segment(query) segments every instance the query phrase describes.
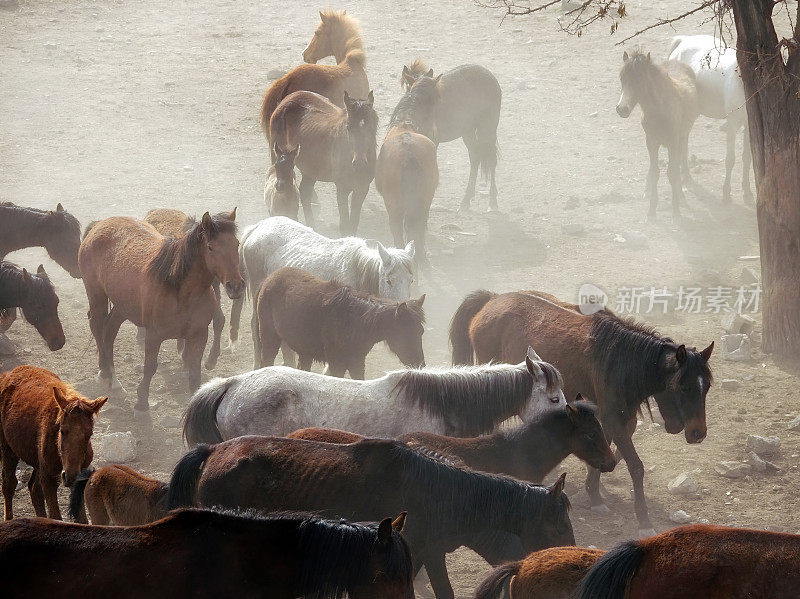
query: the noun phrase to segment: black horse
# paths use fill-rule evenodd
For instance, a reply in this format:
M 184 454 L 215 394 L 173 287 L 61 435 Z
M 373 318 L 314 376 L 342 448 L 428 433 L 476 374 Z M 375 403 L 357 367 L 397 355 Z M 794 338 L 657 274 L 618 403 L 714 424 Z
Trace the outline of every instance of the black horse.
M 16 308 L 20 308 L 26 320 L 35 327 L 52 351 L 61 349 L 65 343 L 65 337 L 57 309 L 59 301 L 52 284 L 42 265 L 38 267 L 37 274 L 33 275 L 8 262 L 1 262 L 0 267 L 0 321 L 6 321 Z

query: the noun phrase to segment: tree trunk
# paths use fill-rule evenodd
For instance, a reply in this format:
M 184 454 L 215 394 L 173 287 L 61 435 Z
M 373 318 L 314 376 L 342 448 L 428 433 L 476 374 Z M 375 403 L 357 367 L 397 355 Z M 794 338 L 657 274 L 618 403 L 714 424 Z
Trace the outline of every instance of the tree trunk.
M 737 55 L 745 92 L 757 193 L 757 214 L 759 231 L 763 292 L 763 350 L 784 357 L 800 357 L 800 232 L 800 100 L 797 96 L 800 85 L 800 50 L 790 46 L 789 60 L 784 64 L 772 18 L 773 0 L 732 0 L 737 33 Z M 798 36 L 797 28 L 794 33 L 796 43 Z

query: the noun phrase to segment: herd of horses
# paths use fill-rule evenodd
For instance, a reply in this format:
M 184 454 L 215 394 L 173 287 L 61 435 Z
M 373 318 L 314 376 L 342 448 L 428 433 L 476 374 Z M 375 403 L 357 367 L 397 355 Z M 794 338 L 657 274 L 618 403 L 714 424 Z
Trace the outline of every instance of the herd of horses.
M 40 597 L 46 594 L 140 597 L 229 596 L 411 599 L 414 579 L 424 567 L 437 599 L 454 598 L 444 556 L 466 546 L 497 567 L 475 591 L 479 599 L 550 597 L 791 597 L 800 582 L 800 536 L 697 524 L 654 535 L 643 490 L 644 468 L 632 441 L 638 414 L 655 400 L 668 431 L 700 444 L 707 434 L 705 401 L 713 380 L 710 364 L 714 343 L 699 351 L 605 309 L 590 315 L 546 292 L 531 290 L 500 294 L 480 289 L 464 298 L 450 322 L 453 367 L 427 367 L 423 349 L 425 295 L 411 297 L 416 275 L 426 261 L 425 229 L 438 178 L 437 144 L 462 137 L 470 155 L 470 175 L 461 208 L 472 205 L 479 168 L 490 181 L 489 206 L 497 210 L 495 175 L 501 88 L 484 67 L 468 64 L 437 76 L 420 59 L 402 68 L 403 96 L 392 114 L 381 150 L 376 152 L 377 116 L 365 69 L 365 53 L 357 22 L 344 12 L 325 11 L 299 66 L 271 84 L 260 113 L 272 156 L 264 191 L 269 217 L 238 232 L 236 209 L 196 219 L 175 209 L 156 209 L 140 218 L 112 217 L 90 223 L 82 234 L 78 221 L 59 204 L 53 212 L 0 203 L 0 255 L 28 246 L 40 246 L 71 275 L 82 279 L 87 294 L 89 326 L 98 348 L 100 384 L 115 398 L 126 395 L 114 367 L 114 342 L 123 321 L 139 326 L 145 357 L 133 415 L 147 421 L 149 389 L 163 341 L 176 338 L 192 395 L 184 414 L 183 435 L 189 446 L 167 483 L 118 464 L 92 470 L 94 420 L 109 398 L 87 399 L 51 371 L 24 365 L 0 375 L 0 452 L 5 521 L 0 527 L 0 580 L 14 582 L 13 597 Z M 701 110 L 701 60 L 692 66 L 692 38 L 676 38 L 671 57 L 688 61 L 657 65 L 647 53 L 624 54 L 619 115 L 626 117 L 640 104 L 651 160 L 647 189 L 655 216 L 658 147 L 668 146 L 674 211 L 682 204 L 690 126 Z M 547 487 L 541 481 L 571 454 L 587 464 L 586 489 L 593 513 L 608 512 L 599 491 L 600 476 L 624 458 L 632 480 L 640 539 L 608 551 L 576 547 L 563 474 Z M 5 261 L 0 268 L 0 325 L 10 327 L 18 308 L 54 352 L 65 345 L 55 289 L 41 265 L 34 274 Z M 228 335 L 235 347 L 245 296 L 252 301 L 253 370 L 201 384 L 201 365 L 211 324 L 214 336 L 205 368 L 216 367 L 225 320 L 221 290 L 233 301 Z M 373 180 L 385 202 L 394 248 L 356 237 L 362 202 Z M 342 237 L 332 240 L 315 231 L 315 181 L 335 183 Z M 365 381 L 365 356 L 382 340 L 406 368 Z M 33 467 L 28 486 L 36 519 L 13 519 L 19 460 Z M 56 492 L 60 481 L 70 489 L 69 513 L 74 523 L 62 523 Z M 742 125 L 727 114 L 729 140 Z M 724 196 L 730 199 L 731 142 Z M 326 374 L 311 373 L 313 363 L 325 364 Z M 330 55 L 336 65 L 315 64 Z M 297 222 L 302 204 L 306 225 Z M 284 366 L 273 365 L 280 350 Z

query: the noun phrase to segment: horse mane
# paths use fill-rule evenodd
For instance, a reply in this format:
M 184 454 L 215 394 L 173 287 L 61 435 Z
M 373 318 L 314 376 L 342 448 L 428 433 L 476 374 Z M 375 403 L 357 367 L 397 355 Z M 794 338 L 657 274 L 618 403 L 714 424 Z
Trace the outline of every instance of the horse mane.
M 430 136 L 435 133 L 434 114 L 424 115 L 429 117 L 431 123 L 420 123 L 420 113 L 425 110 L 432 111 L 439 99 L 439 94 L 436 80 L 422 76 L 417 81 L 403 96 L 396 106 L 391 116 L 388 127 L 403 126 L 423 135 Z M 432 131 L 424 130 L 429 126 Z
M 413 74 L 418 76 L 423 75 L 429 71 L 430 69 L 427 63 L 423 59 L 416 57 L 408 66 L 409 71 Z
M 337 136 L 346 134 L 347 118 L 347 111 L 334 105 L 337 112 L 334 119 L 329 113 L 320 110 L 312 104 L 303 102 L 307 111 L 306 117 L 301 120 L 300 125 L 300 131 L 304 134 Z
M 381 298 L 356 292 L 350 286 L 342 286 L 334 295 L 323 302 L 323 306 L 346 312 L 358 312 L 366 331 L 371 331 L 378 327 L 381 317 L 387 313 L 395 311 L 400 302 Z M 406 302 L 407 309 L 416 324 L 425 325 L 425 314 L 423 309 L 414 302 Z M 349 331 L 355 334 L 356 331 Z
M 73 215 L 65 210 L 56 211 L 20 206 L 10 202 L 0 202 L 0 208 L 19 214 L 25 214 L 34 216 L 40 219 L 51 219 L 55 216 L 59 217 L 58 225 L 63 225 L 65 229 L 71 229 L 80 235 L 80 224 L 77 218 Z
M 360 24 L 358 20 L 351 15 L 346 14 L 346 11 L 328 8 L 321 11 L 321 15 L 325 22 L 340 29 L 343 33 L 345 37 L 345 62 L 359 65 L 363 68 L 366 63 L 366 58 L 364 50 Z
M 379 291 L 379 281 L 382 262 L 378 250 L 366 246 L 366 244 L 363 244 L 358 247 L 354 260 L 355 277 L 356 281 L 355 289 L 373 295 L 377 295 Z M 393 258 L 400 261 L 401 265 L 413 272 L 413 261 L 404 253 L 402 254 L 392 254 Z
M 53 284 L 47 276 L 42 276 L 34 272 L 29 272 L 31 282 L 29 288 L 23 288 L 24 282 L 23 270 L 13 263 L 8 261 L 2 261 L 0 264 L 0 317 L 4 317 L 17 306 L 7 306 L 6 304 L 12 301 L 11 290 L 18 290 L 20 294 L 24 291 L 25 295 L 34 295 L 39 296 L 47 294 L 55 294 L 55 290 Z
M 173 289 L 178 289 L 187 276 L 199 253 L 200 248 L 206 237 L 202 224 L 195 221 L 181 239 L 165 237 L 160 249 L 147 266 L 147 271 L 150 275 L 166 284 Z M 212 225 L 208 232 L 209 240 L 213 240 L 221 234 L 229 233 L 235 235 L 237 228 L 235 222 L 228 219 L 226 213 L 214 215 L 211 219 Z

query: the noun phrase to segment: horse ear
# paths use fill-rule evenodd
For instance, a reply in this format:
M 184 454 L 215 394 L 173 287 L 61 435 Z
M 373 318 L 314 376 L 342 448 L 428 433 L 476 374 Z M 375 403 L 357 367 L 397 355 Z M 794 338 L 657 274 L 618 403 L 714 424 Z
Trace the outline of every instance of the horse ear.
M 439 83 L 442 77 L 442 76 L 441 72 L 440 75 L 439 75 L 434 79 L 437 84 Z M 431 68 L 431 77 L 432 75 L 433 70 Z
M 405 248 L 405 250 L 409 255 L 412 259 L 415 255 L 415 242 L 416 241 L 413 240 L 409 241 Z
M 370 90 L 367 97 L 367 105 L 371 108 L 374 104 L 374 95 L 372 90 Z
M 556 497 L 560 496 L 563 492 L 565 483 L 566 473 L 565 471 L 557 480 L 548 490 L 549 495 Z
M 343 96 L 345 105 L 347 106 L 350 102 L 351 99 L 349 93 L 346 91 L 348 90 L 344 90 Z
M 386 518 L 380 522 L 378 529 L 378 540 L 382 547 L 387 547 L 392 537 L 393 525 L 391 518 Z
M 323 23 L 327 22 L 327 17 L 323 11 L 319 11 L 319 14 L 321 22 Z
M 623 56 L 623 62 L 628 62 L 629 60 L 629 56 L 627 52 L 628 51 L 624 51 Z
M 403 510 L 399 515 L 392 523 L 392 527 L 396 532 L 401 533 L 405 525 L 406 520 L 407 516 L 407 512 Z
M 576 402 L 584 400 L 584 399 L 581 393 L 577 393 L 575 399 L 572 401 Z
M 88 400 L 85 402 L 86 404 L 94 414 L 97 414 L 101 408 L 105 405 L 109 398 L 108 396 L 104 397 L 100 397 L 94 400 Z
M 707 362 L 710 358 L 714 348 L 714 341 L 712 341 L 710 345 L 699 353 L 704 361 Z
M 578 410 L 571 402 L 567 402 L 566 407 L 566 412 L 568 416 L 571 420 L 577 417 L 579 413 Z
M 527 368 L 530 374 L 537 380 L 543 375 L 543 371 L 536 361 L 532 360 L 530 356 L 526 356 L 525 360 Z
M 31 276 L 25 268 L 24 267 L 22 271 L 23 273 L 23 280 L 26 282 L 30 282 L 31 280 Z
M 647 61 L 650 62 L 651 62 L 651 54 L 649 51 L 647 54 Z
M 56 211 L 58 212 L 62 212 L 65 210 L 60 202 L 57 204 Z
M 402 75 L 405 79 L 406 78 L 411 76 L 411 72 L 407 65 L 404 65 L 403 68 Z
M 43 264 L 40 264 L 37 269 L 37 275 L 47 277 L 47 274 L 44 269 Z
M 408 312 L 408 307 L 406 302 L 402 302 L 397 305 L 396 310 L 396 315 L 398 316 L 404 313 Z
M 288 152 L 288 155 L 291 156 L 292 160 L 295 160 L 299 154 L 300 150 L 300 145 L 298 144 L 296 148 L 292 151 Z
M 201 225 L 204 230 L 209 230 L 212 228 L 213 222 L 211 217 L 208 211 L 203 214 L 201 221 Z
M 62 394 L 60 390 L 57 386 L 52 386 L 54 399 L 59 408 L 63 412 L 65 412 L 69 403 L 66 397 Z
M 272 148 L 272 152 L 275 157 L 280 156 L 280 151 L 278 145 L 277 140 L 273 143 Z
M 234 208 L 230 213 L 228 217 L 228 220 L 233 221 L 235 221 L 237 211 L 237 207 L 234 207 Z
M 422 307 L 426 298 L 426 294 L 423 294 L 416 300 L 413 301 L 418 305 L 416 306 Z
M 685 345 L 681 344 L 677 349 L 675 355 L 677 361 L 679 365 L 683 365 L 687 359 L 687 355 Z
M 377 242 L 377 248 L 382 262 L 384 266 L 388 266 L 391 262 L 391 256 L 381 242 Z
M 536 353 L 534 349 L 529 344 L 527 351 L 527 357 L 528 357 L 532 360 L 537 362 L 541 362 L 543 361 L 540 356 Z

